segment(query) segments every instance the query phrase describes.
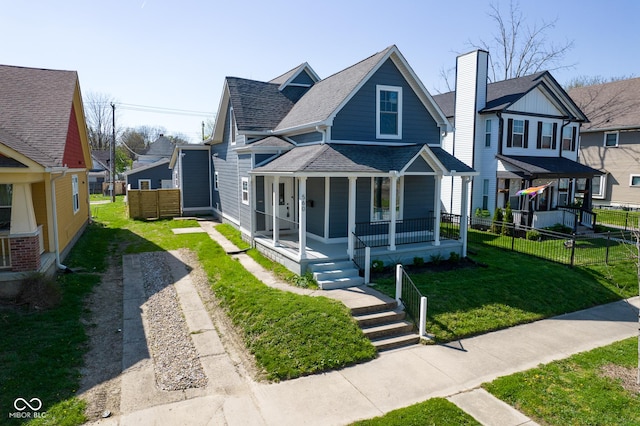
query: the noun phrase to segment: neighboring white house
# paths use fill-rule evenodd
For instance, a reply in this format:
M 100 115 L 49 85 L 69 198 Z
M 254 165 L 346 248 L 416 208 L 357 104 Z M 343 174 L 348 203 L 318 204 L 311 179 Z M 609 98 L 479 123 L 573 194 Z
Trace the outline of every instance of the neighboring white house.
M 591 180 L 599 171 L 578 163 L 579 133 L 581 124 L 588 121 L 586 116 L 556 81 L 549 72 L 545 71 L 530 75 L 489 84 L 487 71 L 489 52 L 477 50 L 457 57 L 456 91 L 433 97 L 455 128 L 454 132 L 447 135 L 443 143 L 443 148 L 460 160 L 472 166 L 479 174 L 473 181 L 468 204 L 471 213 L 477 209 L 488 210 L 492 215 L 496 207 L 503 208 L 509 203 L 515 212 L 518 223 L 540 227 L 563 223 L 565 213 L 560 207 L 572 204 L 576 193 L 584 194 L 584 204 L 578 214 L 581 221 L 590 227 Z M 459 213 L 461 204 L 461 180 L 454 177 L 443 179 L 442 202 L 445 211 Z

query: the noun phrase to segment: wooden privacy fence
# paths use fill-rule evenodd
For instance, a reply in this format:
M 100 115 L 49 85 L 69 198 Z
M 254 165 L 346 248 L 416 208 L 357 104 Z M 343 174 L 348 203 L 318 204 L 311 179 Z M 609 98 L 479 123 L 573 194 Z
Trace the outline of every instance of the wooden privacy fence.
M 135 219 L 140 219 L 163 218 L 181 216 L 180 189 L 157 189 L 155 190 L 129 190 L 127 193 L 127 201 L 129 209 L 129 217 Z

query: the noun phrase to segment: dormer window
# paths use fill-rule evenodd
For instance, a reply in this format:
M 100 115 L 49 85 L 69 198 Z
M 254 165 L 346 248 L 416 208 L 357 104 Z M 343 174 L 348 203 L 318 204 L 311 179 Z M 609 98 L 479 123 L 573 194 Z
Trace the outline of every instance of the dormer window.
M 402 139 L 402 87 L 377 85 L 376 90 L 377 101 L 376 108 L 376 137 L 382 139 Z

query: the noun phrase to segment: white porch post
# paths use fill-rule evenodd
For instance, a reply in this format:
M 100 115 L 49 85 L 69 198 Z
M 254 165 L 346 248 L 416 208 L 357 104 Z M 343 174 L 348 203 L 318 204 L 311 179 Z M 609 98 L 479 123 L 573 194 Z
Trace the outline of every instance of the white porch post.
M 434 236 L 434 246 L 440 246 L 440 228 L 441 206 L 441 198 L 440 198 L 442 183 L 442 175 L 436 175 L 435 177 L 434 204 L 434 230 L 433 228 Z
M 390 201 L 389 205 L 390 211 L 389 238 L 389 251 L 396 251 L 396 236 L 397 206 L 397 181 L 398 175 L 397 171 L 390 171 Z
M 470 177 L 466 176 L 462 176 L 462 199 L 459 235 L 463 245 L 462 247 L 462 251 L 461 258 L 467 257 L 468 224 L 468 198 L 469 184 L 471 181 Z
M 256 189 L 254 184 L 256 181 L 255 176 L 249 174 L 250 203 L 250 231 L 251 243 L 253 246 L 256 232 Z
M 32 197 L 31 184 L 25 183 L 14 183 L 13 186 L 11 203 L 12 203 L 10 222 L 10 234 L 28 234 L 35 233 L 38 229 L 32 201 Z
M 299 213 L 299 259 L 306 259 L 306 181 L 307 177 L 299 177 L 299 195 L 298 199 L 299 207 L 298 209 Z
M 272 207 L 273 221 L 272 225 L 273 233 L 273 243 L 276 247 L 279 243 L 279 219 L 278 215 L 279 205 L 279 176 L 274 176 L 273 180 L 272 199 Z
M 329 220 L 330 204 L 330 177 L 324 177 L 325 196 L 324 225 L 324 232 L 323 237 L 328 240 L 329 237 L 329 230 L 330 224 Z
M 353 233 L 355 230 L 356 202 L 356 185 L 357 177 L 349 177 L 348 210 L 348 255 L 350 259 L 353 259 L 355 242 Z

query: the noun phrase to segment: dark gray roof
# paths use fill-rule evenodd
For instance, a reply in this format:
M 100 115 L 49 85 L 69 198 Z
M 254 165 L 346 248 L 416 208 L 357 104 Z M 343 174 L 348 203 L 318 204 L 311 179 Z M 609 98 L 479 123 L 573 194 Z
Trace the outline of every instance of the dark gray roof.
M 285 148 L 289 148 L 293 147 L 293 144 L 279 137 L 271 136 L 252 142 L 247 146 L 268 147 Z
M 320 122 L 327 119 L 354 90 L 357 86 L 379 62 L 394 46 L 390 46 L 386 49 L 316 83 L 293 107 L 277 126 L 274 130 L 281 130 L 307 124 Z
M 145 155 L 164 157 L 171 157 L 175 148 L 175 144 L 168 138 L 161 134 L 156 140 L 149 145 L 149 147 L 145 153 Z
M 563 157 L 514 156 L 509 156 L 497 154 L 497 158 L 521 170 L 521 176 L 534 178 L 539 177 L 547 177 L 551 178 L 562 177 L 587 177 L 589 178 L 598 175 L 602 175 L 603 173 L 590 167 Z
M 425 145 L 393 146 L 349 144 L 317 144 L 313 145 L 296 147 L 266 165 L 255 169 L 255 173 L 267 173 L 272 172 L 287 173 L 387 173 L 393 170 L 400 171 L 418 154 Z M 449 171 L 454 170 L 461 172 L 473 172 L 473 170 L 439 147 L 427 147 Z
M 279 84 L 268 83 L 227 76 L 226 81 L 228 86 L 231 105 L 233 109 L 236 120 L 236 125 L 239 131 L 265 131 L 273 129 L 293 107 L 293 103 L 278 90 Z
M 488 84 L 487 87 L 487 102 L 485 108 L 480 112 L 498 111 L 506 108 L 515 102 L 527 93 L 537 85 L 544 74 L 549 74 L 546 71 L 522 77 L 510 79 Z M 455 91 L 445 93 L 433 97 L 447 117 L 453 117 L 455 106 Z
M 21 153 L 42 166 L 49 167 L 64 166 L 62 164 L 71 114 L 73 99 L 78 79 L 76 71 L 64 71 L 0 65 L 0 142 Z

